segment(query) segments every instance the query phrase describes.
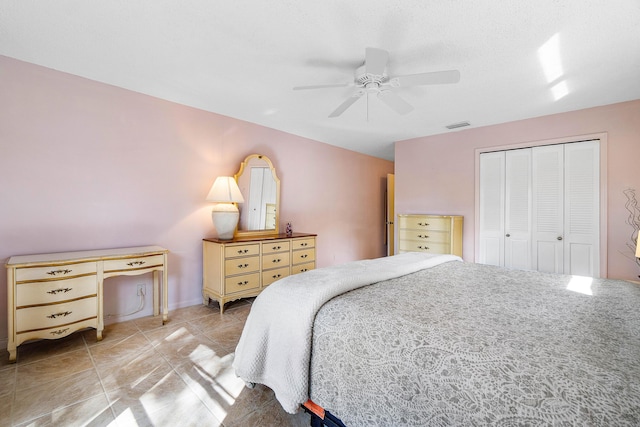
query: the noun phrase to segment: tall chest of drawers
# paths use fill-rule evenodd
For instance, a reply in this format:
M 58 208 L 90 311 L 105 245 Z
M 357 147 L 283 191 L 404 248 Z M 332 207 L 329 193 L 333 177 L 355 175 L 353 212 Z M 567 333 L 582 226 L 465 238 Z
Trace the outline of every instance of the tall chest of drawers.
M 218 300 L 222 314 L 226 302 L 257 295 L 266 287 L 275 281 L 290 275 L 314 269 L 316 254 L 316 234 L 294 233 L 290 235 L 282 234 L 267 237 L 239 238 L 231 240 L 203 239 L 203 303 L 207 305 L 210 299 Z
M 409 214 L 398 215 L 399 236 L 398 237 L 398 252 L 422 252 L 438 254 L 453 254 L 462 257 L 462 240 L 463 216 L 452 216 Z
M 17 346 L 26 341 L 34 339 L 52 339 L 64 337 L 74 332 L 88 327 L 95 328 L 97 339 L 102 340 L 103 322 L 103 287 L 104 279 L 120 275 L 137 275 L 152 272 L 154 281 L 153 294 L 154 315 L 160 315 L 160 292 L 162 292 L 163 312 L 163 322 L 168 319 L 167 262 L 167 250 L 158 246 L 140 247 L 16 256 L 10 258 L 7 263 L 8 341 L 9 361 L 16 361 Z M 159 279 L 160 272 L 163 278 L 161 287 Z

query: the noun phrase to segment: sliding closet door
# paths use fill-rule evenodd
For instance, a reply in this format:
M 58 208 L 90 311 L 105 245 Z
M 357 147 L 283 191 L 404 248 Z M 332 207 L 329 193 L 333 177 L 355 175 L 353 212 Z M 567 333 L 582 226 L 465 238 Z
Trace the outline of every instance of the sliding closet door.
M 600 157 L 599 141 L 586 141 L 565 145 L 565 191 L 564 238 L 564 273 L 575 275 L 599 277 L 599 250 L 600 176 L 599 171 Z
M 480 158 L 479 215 L 480 222 L 479 237 L 479 263 L 502 266 L 504 265 L 504 230 L 505 176 L 505 152 L 495 152 L 491 153 L 481 153 Z
M 506 151 L 505 156 L 505 246 L 504 267 L 528 270 L 532 268 L 531 245 L 531 204 L 532 200 L 531 189 L 531 148 Z
M 563 273 L 564 269 L 563 257 L 564 239 L 563 225 L 564 221 L 564 149 L 562 145 L 552 145 L 548 146 L 536 147 L 532 149 L 533 159 L 533 235 L 532 268 L 539 271 L 553 273 Z

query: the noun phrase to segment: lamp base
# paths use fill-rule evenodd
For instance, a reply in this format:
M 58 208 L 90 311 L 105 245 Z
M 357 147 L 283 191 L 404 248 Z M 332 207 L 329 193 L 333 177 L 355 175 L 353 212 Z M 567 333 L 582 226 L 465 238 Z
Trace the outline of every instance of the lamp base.
M 212 220 L 219 239 L 224 240 L 229 240 L 233 239 L 239 218 L 239 212 L 237 206 L 231 203 L 216 203 L 212 210 Z

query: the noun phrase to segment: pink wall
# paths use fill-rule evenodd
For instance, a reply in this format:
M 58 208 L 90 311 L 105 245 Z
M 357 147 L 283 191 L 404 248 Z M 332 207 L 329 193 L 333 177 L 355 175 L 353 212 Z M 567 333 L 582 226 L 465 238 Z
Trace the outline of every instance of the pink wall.
M 637 280 L 640 270 L 631 258 L 626 245 L 633 230 L 626 222 L 629 213 L 625 208 L 626 199 L 622 190 L 634 188 L 640 200 L 640 169 L 637 164 L 640 157 L 640 100 L 542 117 L 398 142 L 395 149 L 396 175 L 396 213 L 464 214 L 463 252 L 465 260 L 474 261 L 475 227 L 474 221 L 475 185 L 475 149 L 501 146 L 606 132 L 607 142 L 606 162 L 607 176 L 607 251 L 608 277 Z
M 202 274 L 201 239 L 213 235 L 209 204 L 204 199 L 216 175 L 234 175 L 244 157 L 255 152 L 267 155 L 273 162 L 281 182 L 281 229 L 290 220 L 295 231 L 318 233 L 317 264 L 322 267 L 346 261 L 384 256 L 383 203 L 385 174 L 393 172 L 393 163 L 249 123 L 187 107 L 0 56 L 0 259 L 4 263 L 11 255 L 158 244 L 170 249 L 169 268 L 170 309 L 200 303 Z M 149 277 L 110 278 L 105 287 L 105 312 L 121 313 L 136 307 L 135 284 L 150 281 Z M 6 274 L 0 275 L 0 339 L 6 337 Z M 142 314 L 151 313 L 149 306 Z

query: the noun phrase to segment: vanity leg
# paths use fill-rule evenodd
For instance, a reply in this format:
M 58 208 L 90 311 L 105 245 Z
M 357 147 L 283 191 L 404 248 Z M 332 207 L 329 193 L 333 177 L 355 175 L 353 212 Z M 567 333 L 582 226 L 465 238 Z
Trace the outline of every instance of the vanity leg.
M 11 363 L 15 363 L 17 358 L 17 350 L 15 346 L 13 349 L 7 349 L 9 353 L 9 362 Z

